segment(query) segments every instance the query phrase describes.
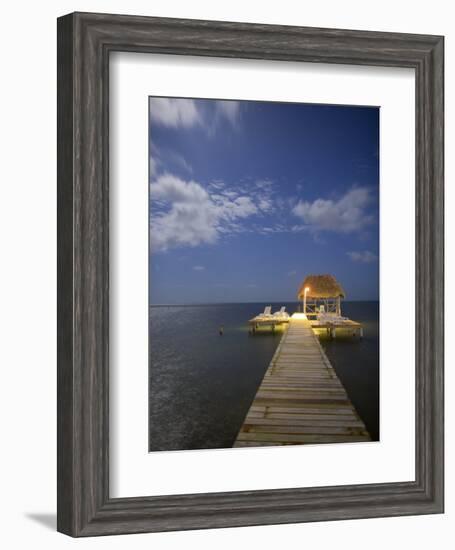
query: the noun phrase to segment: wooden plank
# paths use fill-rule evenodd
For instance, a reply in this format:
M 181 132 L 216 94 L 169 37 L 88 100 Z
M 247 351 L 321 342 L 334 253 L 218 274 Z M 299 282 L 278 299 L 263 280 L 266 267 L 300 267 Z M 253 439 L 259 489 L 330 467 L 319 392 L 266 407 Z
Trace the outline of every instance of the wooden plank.
M 255 412 L 253 417 L 248 414 L 245 418 L 244 422 L 251 418 L 264 419 L 288 420 L 294 422 L 300 421 L 329 422 L 342 422 L 346 423 L 362 421 L 359 417 L 354 415 L 344 414 L 333 415 L 327 414 L 316 414 L 312 413 L 310 414 L 298 412 L 297 413 L 287 412 L 268 412 L 260 416 Z
M 290 378 L 283 376 L 275 375 L 277 376 L 264 376 L 262 384 L 280 384 L 283 386 L 305 386 L 308 388 L 342 388 L 344 389 L 337 378 L 308 378 L 305 376 Z
M 337 378 L 329 378 L 313 380 L 308 378 L 304 376 L 298 377 L 289 377 L 276 374 L 278 375 L 269 375 L 265 376 L 263 380 L 263 384 L 270 383 L 280 383 L 286 385 L 304 385 L 310 387 L 316 387 L 321 386 L 326 387 L 343 388 L 343 387 Z
M 245 433 L 241 431 L 238 435 L 237 441 L 254 441 L 258 439 L 262 441 L 274 442 L 281 443 L 285 442 L 292 443 L 321 443 L 350 442 L 371 441 L 369 435 L 360 435 L 318 434 L 291 434 L 269 433 Z
M 318 381 L 313 381 L 309 382 L 305 380 L 299 380 L 295 382 L 285 381 L 278 379 L 263 382 L 262 387 L 267 387 L 278 386 L 284 388 L 295 388 L 309 391 L 318 390 L 328 390 L 345 391 L 343 387 L 337 383 L 330 380 Z
M 301 414 L 306 416 L 308 414 L 314 414 L 327 416 L 331 416 L 335 415 L 340 416 L 353 416 L 358 417 L 351 407 L 338 407 L 338 408 L 318 406 L 308 407 L 294 406 L 278 407 L 274 406 L 270 407 L 262 406 L 252 406 L 247 414 L 253 413 L 264 414 L 279 414 L 283 413 L 288 414 Z
M 281 376 L 285 378 L 292 378 L 296 379 L 304 377 L 306 381 L 307 380 L 330 380 L 337 379 L 335 374 L 331 374 L 327 372 L 315 373 L 310 373 L 306 374 L 306 376 L 304 372 L 293 372 L 283 371 L 278 369 L 274 372 L 269 373 L 267 376 Z
M 236 441 L 233 446 L 234 448 L 249 447 L 253 447 L 272 446 L 277 447 L 278 443 L 262 441 L 264 442 L 254 441 Z
M 295 384 L 289 383 L 285 383 L 278 381 L 273 382 L 263 383 L 261 387 L 268 390 L 285 390 L 297 392 L 327 392 L 335 395 L 341 393 L 346 394 L 345 390 L 341 387 L 336 385 L 326 384 L 311 384 L 303 383 Z
M 354 418 L 343 418 L 335 420 L 317 419 L 311 416 L 307 418 L 298 416 L 297 418 L 294 418 L 290 415 L 281 415 L 278 419 L 274 416 L 269 416 L 260 418 L 252 417 L 248 415 L 242 427 L 242 431 L 250 431 L 250 426 L 276 426 L 280 428 L 284 426 L 305 427 L 328 427 L 351 428 L 364 428 L 364 425 L 362 421 Z
M 317 394 L 314 392 L 299 393 L 297 392 L 294 394 L 290 392 L 274 390 L 274 391 L 261 390 L 261 391 L 257 393 L 256 398 L 260 403 L 265 401 L 280 402 L 286 401 L 299 403 L 298 402 L 302 401 L 310 403 L 315 402 L 341 404 L 349 402 L 347 395 L 339 396 L 334 396 L 326 394 Z
M 305 384 L 286 384 L 278 380 L 264 383 L 260 386 L 265 390 L 270 391 L 289 392 L 305 394 L 310 392 L 312 394 L 322 394 L 337 395 L 341 394 L 346 395 L 344 388 L 340 387 L 335 387 L 323 384 L 308 386 Z
M 328 374 L 326 373 L 332 370 L 328 367 L 322 366 L 320 362 L 319 365 L 301 364 L 305 361 L 299 361 L 301 362 L 285 364 L 283 362 L 271 364 L 269 369 L 266 369 L 271 372 L 276 372 L 277 370 L 290 371 L 288 372 L 296 371 L 300 373 L 306 373 L 311 374 L 312 372 L 316 374 Z
M 323 411 L 327 414 L 339 414 L 340 411 L 344 411 L 355 412 L 349 401 L 342 404 L 325 403 L 317 404 L 306 404 L 303 402 L 294 404 L 285 402 L 281 402 L 276 404 L 264 404 L 263 406 L 267 407 L 268 412 L 283 412 L 292 411 L 296 412 L 300 411 L 303 413 L 313 410 Z
M 360 435 L 366 435 L 363 425 L 359 426 L 327 426 L 315 425 L 311 426 L 305 425 L 268 424 L 267 424 L 243 424 L 242 433 L 267 433 L 290 434 L 317 434 Z

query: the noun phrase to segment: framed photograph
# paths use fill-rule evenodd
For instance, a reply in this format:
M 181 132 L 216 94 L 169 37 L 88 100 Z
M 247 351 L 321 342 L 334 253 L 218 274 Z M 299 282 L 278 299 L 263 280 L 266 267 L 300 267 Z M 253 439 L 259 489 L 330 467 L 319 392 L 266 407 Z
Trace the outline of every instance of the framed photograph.
M 58 19 L 58 530 L 71 537 L 436 513 L 443 512 L 443 37 L 99 14 L 75 13 Z

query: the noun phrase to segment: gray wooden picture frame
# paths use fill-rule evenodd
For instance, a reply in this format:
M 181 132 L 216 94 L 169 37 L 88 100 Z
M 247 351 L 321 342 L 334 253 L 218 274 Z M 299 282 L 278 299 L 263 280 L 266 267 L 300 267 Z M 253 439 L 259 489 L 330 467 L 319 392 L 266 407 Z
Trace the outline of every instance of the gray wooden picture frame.
M 256 525 L 436 513 L 443 512 L 443 314 L 444 310 L 443 261 L 443 37 L 435 36 L 310 28 L 98 14 L 74 13 L 58 19 L 58 530 L 72 536 L 84 536 Z M 108 90 L 109 53 L 115 51 L 126 51 L 290 61 L 405 67 L 415 69 L 416 95 L 416 430 L 415 481 L 360 485 L 127 498 L 109 498 L 109 233 Z

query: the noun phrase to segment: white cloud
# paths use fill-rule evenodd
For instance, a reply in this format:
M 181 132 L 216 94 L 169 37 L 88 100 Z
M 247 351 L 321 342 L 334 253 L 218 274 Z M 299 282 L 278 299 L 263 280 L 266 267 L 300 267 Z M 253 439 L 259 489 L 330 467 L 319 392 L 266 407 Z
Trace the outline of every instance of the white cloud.
M 204 271 L 205 269 L 205 267 L 200 265 L 195 265 L 194 267 L 193 265 L 193 270 L 196 271 Z
M 290 231 L 294 233 L 298 233 L 306 231 L 308 231 L 308 226 L 304 225 L 294 225 L 290 227 Z
M 270 211 L 272 208 L 272 200 L 268 198 L 264 198 L 259 200 L 258 206 L 261 211 L 266 212 Z
M 157 199 L 162 199 L 176 203 L 188 203 L 204 201 L 208 199 L 208 194 L 199 184 L 192 181 L 186 182 L 177 177 L 170 174 L 165 174 L 158 177 L 159 178 L 155 182 L 151 184 L 150 189 L 151 197 Z
M 351 188 L 346 194 L 337 201 L 329 199 L 317 199 L 313 202 L 299 201 L 293 209 L 294 214 L 302 219 L 306 227 L 312 231 L 331 231 L 345 233 L 350 233 L 361 229 L 373 222 L 374 218 L 366 212 L 366 207 L 370 204 L 372 199 L 370 190 L 365 187 Z
M 236 101 L 231 101 L 217 100 L 216 103 L 216 113 L 220 116 L 226 118 L 232 125 L 234 128 L 238 124 L 240 115 L 240 102 Z
M 156 174 L 158 162 L 154 155 L 150 154 L 149 161 L 149 176 L 150 178 L 154 176 Z
M 179 246 L 196 246 L 202 244 L 210 244 L 216 242 L 221 234 L 235 234 L 246 230 L 240 222 L 248 217 L 260 213 L 256 203 L 262 199 L 224 190 L 224 186 L 218 185 L 219 193 L 211 195 L 196 181 L 185 181 L 171 174 L 163 174 L 150 184 L 150 193 L 151 199 L 158 207 L 151 215 L 150 223 L 151 229 L 151 246 L 156 250 L 164 250 Z
M 155 143 L 151 141 L 149 153 L 150 179 L 152 180 L 158 173 L 163 171 L 163 168 L 171 166 L 180 170 L 183 170 L 187 173 L 192 174 L 193 170 L 192 166 L 187 162 L 184 156 L 170 149 L 158 148 Z
M 355 262 L 366 263 L 372 263 L 378 261 L 378 256 L 375 254 L 369 251 L 364 251 L 360 252 L 347 252 L 347 254 L 350 258 L 351 260 Z
M 150 113 L 150 120 L 155 123 L 161 125 L 174 128 L 183 127 L 187 128 L 199 125 L 203 127 L 210 133 L 214 131 L 220 119 L 226 119 L 234 128 L 238 126 L 240 119 L 241 106 L 239 101 L 223 100 L 215 100 L 198 105 L 198 101 L 192 99 L 178 98 L 153 97 L 149 99 Z
M 260 189 L 266 190 L 270 191 L 273 186 L 273 182 L 270 180 L 257 180 L 255 183 L 256 187 L 257 187 Z
M 149 99 L 150 113 L 150 119 L 157 124 L 175 128 L 180 127 L 190 127 L 198 124 L 202 124 L 202 118 L 195 101 L 191 99 L 175 98 L 161 98 L 153 97 Z
M 221 181 L 217 181 L 214 181 L 209 184 L 208 187 L 212 188 L 218 191 L 220 191 L 224 189 L 225 187 L 224 183 Z
M 216 226 L 216 216 L 210 208 L 200 207 L 195 203 L 175 203 L 169 212 L 151 218 L 151 244 L 153 249 L 160 250 L 164 250 L 178 246 L 195 246 L 204 243 L 212 243 L 216 241 L 218 237 Z
M 178 154 L 174 152 L 169 152 L 170 161 L 177 165 L 178 167 L 182 168 L 187 172 L 191 174 L 193 173 L 193 169 L 192 167 L 186 160 L 183 156 Z
M 288 272 L 288 276 L 291 277 L 295 276 L 297 273 L 297 271 L 296 270 L 292 270 Z
M 225 201 L 223 206 L 224 208 L 224 216 L 231 219 L 241 218 L 245 218 L 258 212 L 257 206 L 256 206 L 251 198 L 246 196 L 240 196 L 231 201 Z
M 161 155 L 159 150 L 153 141 L 150 141 L 149 154 L 149 178 L 152 179 L 157 173 L 160 167 L 161 163 Z

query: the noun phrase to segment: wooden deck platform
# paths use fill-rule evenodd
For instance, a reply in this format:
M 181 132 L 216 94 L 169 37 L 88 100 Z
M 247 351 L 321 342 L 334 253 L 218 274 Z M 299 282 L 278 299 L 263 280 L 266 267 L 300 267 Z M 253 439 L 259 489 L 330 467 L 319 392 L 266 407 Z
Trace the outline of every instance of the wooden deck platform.
M 325 354 L 309 322 L 303 315 L 295 314 L 291 317 L 286 333 L 284 333 L 236 439 L 233 447 L 249 447 L 271 445 L 283 445 L 371 441 L 370 437 L 363 422 L 358 415 L 347 394 Z
M 270 328 L 273 332 L 276 327 L 284 327 L 289 323 L 290 317 L 280 316 L 272 316 L 274 315 L 266 316 L 261 316 L 261 315 L 253 318 L 248 321 L 249 327 L 250 332 L 254 333 L 259 330 L 265 328 Z
M 335 338 L 338 336 L 352 336 L 362 338 L 363 336 L 363 328 L 361 323 L 347 319 L 343 319 L 342 321 L 332 322 L 329 321 L 323 322 L 315 320 L 309 320 L 310 324 L 317 334 L 325 334 L 331 338 Z

